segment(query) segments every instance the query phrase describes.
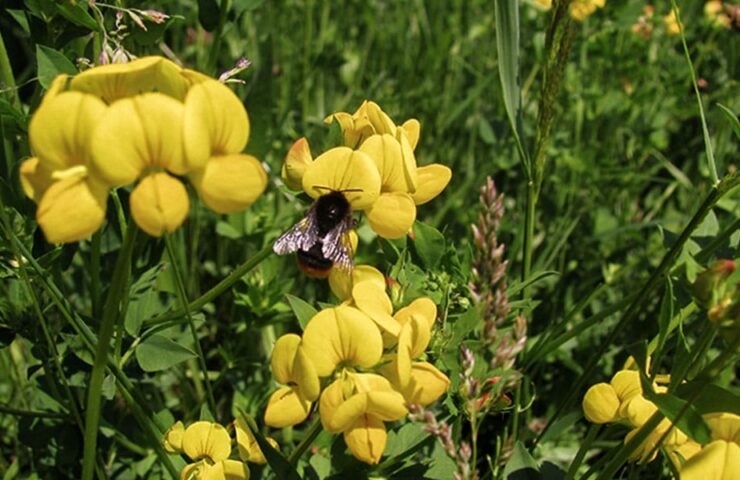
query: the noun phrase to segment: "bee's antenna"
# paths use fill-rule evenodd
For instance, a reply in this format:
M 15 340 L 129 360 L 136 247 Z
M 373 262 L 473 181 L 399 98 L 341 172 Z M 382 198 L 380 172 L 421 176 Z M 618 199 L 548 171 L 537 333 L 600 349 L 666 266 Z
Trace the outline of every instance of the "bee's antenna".
M 363 192 L 363 190 L 361 189 L 346 189 L 344 190 L 340 190 L 340 193 L 351 192 Z
M 329 187 L 317 185 L 316 185 L 312 188 L 319 190 L 328 190 L 333 191 L 333 189 Z

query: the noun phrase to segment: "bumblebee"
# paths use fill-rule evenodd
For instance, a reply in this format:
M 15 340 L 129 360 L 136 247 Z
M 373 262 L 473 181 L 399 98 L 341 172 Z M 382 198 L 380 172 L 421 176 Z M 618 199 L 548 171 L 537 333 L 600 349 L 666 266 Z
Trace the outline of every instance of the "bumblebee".
M 299 268 L 307 274 L 316 277 L 327 277 L 334 266 L 347 271 L 351 271 L 353 267 L 353 254 L 348 235 L 354 224 L 351 207 L 349 203 L 341 191 L 332 191 L 321 196 L 312 204 L 304 218 L 279 237 L 273 245 L 273 250 L 278 256 L 296 252 Z

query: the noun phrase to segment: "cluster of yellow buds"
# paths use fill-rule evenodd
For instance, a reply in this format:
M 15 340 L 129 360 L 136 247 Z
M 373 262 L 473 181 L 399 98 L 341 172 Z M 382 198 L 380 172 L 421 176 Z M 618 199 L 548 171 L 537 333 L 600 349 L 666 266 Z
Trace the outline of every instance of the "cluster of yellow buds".
M 253 157 L 242 153 L 249 136 L 249 122 L 246 110 L 237 96 L 224 84 L 198 72 L 183 68 L 163 57 L 142 57 L 129 63 L 98 66 L 74 76 L 56 76 L 30 123 L 29 138 L 33 156 L 23 163 L 20 170 L 22 186 L 26 194 L 38 203 L 37 220 L 47 239 L 53 243 L 78 241 L 97 231 L 104 221 L 109 189 L 135 184 L 130 196 L 130 208 L 134 221 L 147 233 L 156 237 L 179 228 L 189 212 L 189 194 L 179 178 L 187 177 L 205 204 L 218 213 L 234 212 L 250 206 L 267 186 L 267 176 L 260 162 Z
M 658 449 L 662 447 L 681 474 L 682 479 L 698 479 L 702 478 L 723 479 L 738 478 L 740 474 L 740 464 L 736 460 L 740 453 L 740 416 L 724 412 L 715 412 L 703 416 L 712 433 L 712 442 L 703 447 L 691 439 L 682 431 L 673 425 L 669 419 L 664 418 L 640 445 L 632 453 L 629 460 L 644 463 L 653 461 L 657 457 Z M 626 368 L 616 373 L 609 383 L 600 383 L 592 386 L 584 396 L 582 406 L 586 419 L 595 424 L 621 423 L 633 428 L 625 437 L 625 444 L 631 439 L 657 410 L 657 406 L 644 397 L 639 372 L 633 369 Z M 657 393 L 665 393 L 670 379 L 670 375 L 657 375 L 653 387 Z
M 375 102 L 366 101 L 352 114 L 342 112 L 332 114 L 325 119 L 326 123 L 338 122 L 343 132 L 344 145 L 330 149 L 313 159 L 307 139 L 301 138 L 295 142 L 286 156 L 282 171 L 283 182 L 292 190 L 302 190 L 314 199 L 326 194 L 327 190 L 344 192 L 352 210 L 363 210 L 366 214 L 371 227 L 379 236 L 389 239 L 399 238 L 407 234 L 416 218 L 416 206 L 428 202 L 439 194 L 451 180 L 451 170 L 444 165 L 434 164 L 418 167 L 414 151 L 420 137 L 420 124 L 416 119 L 411 119 L 398 126 Z
M 385 276 L 375 268 L 359 264 L 349 275 L 334 269 L 328 279 L 331 289 L 343 302 L 340 306 L 323 309 L 310 319 L 301 336 L 294 334 L 283 335 L 276 341 L 271 360 L 272 372 L 277 382 L 284 385 L 271 395 L 265 414 L 265 424 L 278 428 L 297 424 L 308 418 L 314 401 L 319 401 L 319 413 L 322 425 L 329 432 L 342 433 L 351 453 L 362 462 L 377 464 L 384 453 L 387 437 L 384 422 L 399 420 L 408 414 L 408 404 L 428 405 L 437 400 L 449 387 L 449 379 L 433 365 L 423 359 L 430 340 L 437 313 L 436 305 L 430 298 L 419 298 L 394 312 L 391 300 L 387 294 Z
M 184 480 L 249 480 L 250 472 L 246 462 L 265 464 L 266 460 L 252 432 L 244 418 L 239 418 L 233 424 L 236 435 L 236 444 L 239 460 L 231 459 L 233 442 L 227 428 L 217 423 L 206 421 L 197 421 L 186 428 L 181 421 L 176 422 L 163 436 L 163 445 L 166 451 L 173 454 L 181 454 L 193 461 L 185 466 L 181 473 L 180 478 Z M 266 438 L 272 447 L 277 449 L 277 444 L 273 438 Z
M 593 14 L 598 8 L 602 8 L 606 5 L 606 0 L 573 0 L 570 5 L 569 10 L 571 17 L 578 21 L 582 21 Z

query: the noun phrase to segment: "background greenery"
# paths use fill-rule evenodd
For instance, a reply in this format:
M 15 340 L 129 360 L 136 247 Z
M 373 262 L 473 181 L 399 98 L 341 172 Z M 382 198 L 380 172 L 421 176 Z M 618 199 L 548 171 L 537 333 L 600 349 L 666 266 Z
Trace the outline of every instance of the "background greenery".
M 306 135 L 315 155 L 336 142 L 336 132 L 322 122 L 330 112 L 355 110 L 364 99 L 374 99 L 397 123 L 416 117 L 422 124 L 418 163 L 443 163 L 453 169 L 452 183 L 437 199 L 419 209 L 419 219 L 445 233 L 439 256 L 402 242 L 380 243 L 364 228 L 359 259 L 412 282 L 415 288 L 441 302 L 452 321 L 435 339 L 435 351 L 455 384 L 439 410 L 462 440 L 470 434 L 455 387 L 459 371 L 453 339 L 475 338 L 474 328 L 457 317 L 469 307 L 470 224 L 478 219 L 478 189 L 490 175 L 505 198 L 506 213 L 497 237 L 507 245 L 510 284 L 515 285 L 522 274 L 526 183 L 506 114 L 499 79 L 494 12 L 491 1 L 397 2 L 374 0 L 341 2 L 232 0 L 223 19 L 204 17 L 212 2 L 120 2 L 120 6 L 157 9 L 172 16 L 163 26 L 147 23 L 148 33 L 124 19 L 130 33 L 122 45 L 137 56 L 171 51 L 184 64 L 217 75 L 243 56 L 253 62 L 235 88 L 249 111 L 252 129 L 247 151 L 264 161 L 272 174 L 266 194 L 247 212 L 219 218 L 194 201 L 189 222 L 173 237 L 191 300 L 209 289 L 296 221 L 309 203 L 286 192 L 277 178 L 283 158 L 293 141 Z M 661 17 L 669 12 L 668 2 L 657 2 L 652 35 L 646 39 L 630 31 L 642 11 L 643 1 L 612 2 L 576 28 L 575 40 L 564 70 L 536 215 L 532 277 L 540 278 L 514 310 L 528 316 L 530 342 L 518 365 L 525 377 L 515 402 L 529 406 L 519 419 L 507 411 L 486 419 L 481 431 L 479 471 L 491 472 L 511 454 L 513 420 L 522 426 L 517 439 L 531 444 L 542 421 L 549 420 L 579 378 L 581 388 L 611 377 L 628 355 L 625 346 L 658 334 L 662 289 L 647 297 L 630 323 L 610 339 L 598 368 L 583 379 L 584 367 L 712 188 L 697 105 L 680 37 L 665 35 Z M 81 57 L 94 60 L 99 34 L 92 35 L 83 1 L 65 10 L 50 0 L 4 0 L 0 28 L 15 78 L 5 79 L 0 100 L 4 145 L 0 184 L 4 228 L 0 248 L 0 365 L 0 470 L 9 478 L 77 476 L 83 444 L 65 399 L 83 400 L 92 357 L 63 314 L 74 310 L 95 331 L 121 239 L 114 208 L 109 209 L 109 225 L 90 242 L 58 247 L 47 244 L 34 222 L 35 205 L 23 196 L 17 180 L 18 164 L 28 155 L 27 124 L 44 91 L 38 77 L 55 69 L 62 71 Z M 216 418 L 227 421 L 242 410 L 259 418 L 272 386 L 266 358 L 276 336 L 297 328 L 289 293 L 315 306 L 331 298 L 326 283 L 302 277 L 291 258 L 270 257 L 198 312 L 196 320 L 216 396 Z M 114 352 L 124 372 L 164 428 L 177 419 L 192 420 L 202 416 L 199 387 L 190 377 L 192 356 L 189 333 L 182 321 L 158 322 L 178 301 L 164 242 L 140 235 L 136 241 L 128 312 Z M 700 83 L 719 176 L 737 171 L 737 137 L 731 120 L 717 105 L 739 110 L 737 31 L 713 28 L 703 16 L 701 1 L 680 2 L 690 52 Z M 111 375 L 105 381 L 99 459 L 116 479 L 166 475 Z M 739 200 L 732 194 L 724 196 L 686 243 L 672 269 L 675 312 L 690 301 L 685 286 L 713 257 L 737 258 Z M 523 139 L 534 141 L 550 14 L 522 1 L 520 9 Z M 432 439 L 412 425 L 393 433 L 386 462 L 373 474 L 401 476 L 419 451 L 434 459 L 423 475 L 448 479 L 452 468 Z M 569 403 L 533 455 L 566 469 L 587 429 L 577 401 Z M 361 468 L 324 433 L 316 440 L 330 455 L 311 455 L 305 471 L 318 476 Z M 587 458 L 591 464 L 622 440 L 623 430 L 604 433 Z M 669 471 L 657 461 L 643 468 L 624 467 L 630 478 L 654 478 Z M 38 270 L 19 265 L 13 234 L 38 263 Z M 698 314 L 683 325 L 689 347 L 706 319 Z M 677 353 L 671 342 L 656 370 L 670 371 Z M 286 451 L 303 433 L 287 429 L 278 436 Z M 704 255 L 695 255 L 721 232 L 722 243 Z M 114 29 L 114 10 L 101 6 L 108 30 Z M 67 306 L 58 309 L 48 283 L 57 287 Z M 102 257 L 94 264 L 92 242 L 100 242 Z M 733 389 L 735 376 L 728 370 L 720 381 Z M 67 65 L 43 47 L 59 52 L 69 61 Z M 175 352 L 162 364 L 161 349 Z M 118 192 L 125 206 L 127 191 Z M 216 28 L 207 34 L 200 24 Z

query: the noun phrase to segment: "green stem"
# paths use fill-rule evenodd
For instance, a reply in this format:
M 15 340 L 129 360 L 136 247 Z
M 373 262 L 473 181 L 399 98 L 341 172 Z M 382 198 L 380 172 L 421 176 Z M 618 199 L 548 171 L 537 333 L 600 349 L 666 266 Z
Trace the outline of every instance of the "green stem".
M 625 331 L 626 327 L 635 319 L 642 310 L 644 304 L 657 286 L 662 282 L 663 277 L 676 260 L 685 243 L 720 198 L 734 187 L 740 183 L 740 172 L 726 177 L 716 187 L 712 187 L 697 211 L 669 251 L 664 254 L 659 265 L 638 292 L 636 297 L 622 315 L 619 321 L 612 329 L 592 356 L 576 382 L 570 387 L 568 392 L 556 410 L 553 416 L 535 441 L 537 444 L 557 418 L 569 407 L 575 396 L 579 394 L 586 381 L 591 375 L 606 351 L 612 344 L 619 333 Z
M 19 416 L 31 417 L 40 418 L 50 418 L 67 419 L 69 414 L 62 412 L 47 412 L 19 409 L 0 404 L 0 413 L 4 413 Z
M 187 311 L 197 311 L 206 304 L 223 293 L 266 258 L 272 254 L 272 244 L 266 246 L 252 257 L 239 266 L 220 282 L 198 298 L 187 305 Z M 185 314 L 186 308 L 182 307 L 178 309 L 164 314 L 151 320 L 145 322 L 145 326 L 152 326 L 164 323 L 176 318 L 181 317 Z
M 524 232 L 524 254 L 522 274 L 521 280 L 524 282 L 528 280 L 531 273 L 531 269 L 533 249 L 534 223 L 535 223 L 536 207 L 537 198 L 536 187 L 531 179 L 527 183 L 527 192 L 526 209 Z M 529 298 L 530 287 L 528 286 L 522 290 L 522 297 L 525 299 Z
M 213 39 L 207 62 L 207 66 L 206 71 L 214 75 L 217 73 L 215 70 L 217 63 L 218 55 L 221 45 L 223 34 L 223 27 L 225 23 L 228 9 L 228 0 L 221 0 L 219 8 L 219 22 L 211 37 Z
M 4 86 L 4 90 L 6 90 L 10 98 L 10 102 L 11 106 L 16 106 L 20 107 L 21 104 L 15 82 L 14 76 L 6 48 L 1 33 L 0 36 L 0 83 Z
M 92 318 L 99 318 L 100 310 L 100 295 L 101 297 L 100 271 L 101 233 L 98 231 L 93 234 L 90 244 L 91 252 L 90 266 L 92 271 L 90 272 L 91 278 L 91 290 Z
M 300 443 L 291 453 L 288 457 L 288 461 L 291 465 L 295 465 L 304 453 L 322 430 L 321 419 L 317 419 L 311 426 Z
M 166 247 L 169 259 L 173 269 L 177 287 L 179 299 L 184 310 L 198 358 L 198 362 L 203 378 L 207 395 L 207 400 L 212 414 L 217 416 L 216 405 L 211 386 L 204 354 L 200 344 L 197 332 L 191 314 L 189 307 L 184 283 L 172 240 L 172 236 L 168 234 L 165 238 Z M 194 378 L 200 373 L 196 371 L 194 374 Z
M 93 367 L 89 382 L 85 423 L 84 448 L 82 480 L 92 480 L 97 443 L 98 428 L 101 411 L 101 394 L 111 340 L 117 320 L 122 299 L 128 292 L 131 259 L 137 228 L 131 225 L 127 230 L 116 263 L 100 326 Z
M 581 444 L 563 480 L 570 480 L 574 478 L 585 456 L 590 448 L 600 429 L 600 425 L 596 424 L 591 424 L 588 430 L 586 437 Z

